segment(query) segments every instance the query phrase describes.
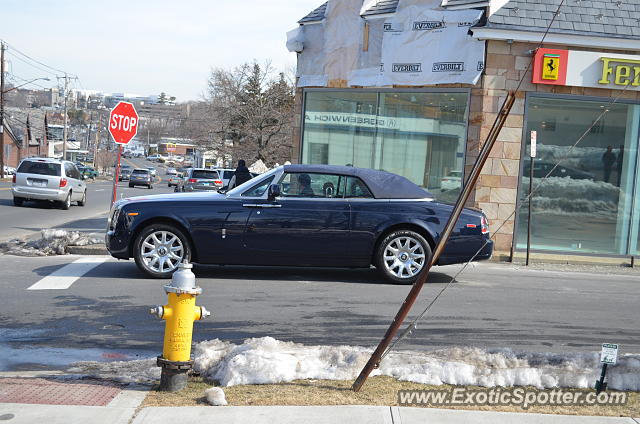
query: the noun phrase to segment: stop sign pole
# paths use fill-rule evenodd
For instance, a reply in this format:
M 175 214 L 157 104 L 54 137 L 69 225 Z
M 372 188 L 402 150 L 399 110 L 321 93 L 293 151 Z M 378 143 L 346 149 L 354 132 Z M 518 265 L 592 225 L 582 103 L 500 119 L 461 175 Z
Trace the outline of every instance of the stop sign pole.
M 110 115 L 108 129 L 113 139 L 118 145 L 117 163 L 114 175 L 113 191 L 111 205 L 116 201 L 117 187 L 120 171 L 120 166 L 122 151 L 122 146 L 127 144 L 136 136 L 138 127 L 139 117 L 132 103 L 125 102 L 120 102 L 111 110 Z

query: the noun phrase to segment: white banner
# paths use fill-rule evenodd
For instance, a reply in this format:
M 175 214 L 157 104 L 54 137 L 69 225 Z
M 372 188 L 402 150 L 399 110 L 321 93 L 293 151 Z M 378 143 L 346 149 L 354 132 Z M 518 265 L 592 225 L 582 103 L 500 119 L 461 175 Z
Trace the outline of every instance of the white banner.
M 476 10 L 448 11 L 438 11 L 427 8 L 418 0 L 400 0 L 396 14 L 385 23 L 382 54 L 382 85 L 425 85 L 451 83 L 459 83 L 476 84 L 484 68 L 484 42 L 472 38 L 468 33 L 470 27 L 476 23 L 482 15 L 482 11 Z

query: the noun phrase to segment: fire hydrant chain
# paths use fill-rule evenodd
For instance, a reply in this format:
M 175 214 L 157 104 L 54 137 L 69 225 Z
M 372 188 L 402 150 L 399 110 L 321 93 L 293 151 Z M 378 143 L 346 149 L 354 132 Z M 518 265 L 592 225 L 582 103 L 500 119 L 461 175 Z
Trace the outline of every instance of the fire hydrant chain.
M 185 387 L 187 380 L 187 371 L 194 365 L 190 355 L 194 320 L 202 320 L 211 314 L 205 307 L 196 305 L 196 297 L 202 293 L 202 289 L 196 286 L 195 276 L 192 271 L 192 265 L 185 261 L 179 265 L 177 272 L 173 274 L 171 283 L 163 287 L 168 296 L 168 305 L 157 305 L 148 311 L 166 322 L 164 338 L 163 353 L 157 359 L 158 366 L 162 367 L 160 390 L 167 391 L 178 391 Z

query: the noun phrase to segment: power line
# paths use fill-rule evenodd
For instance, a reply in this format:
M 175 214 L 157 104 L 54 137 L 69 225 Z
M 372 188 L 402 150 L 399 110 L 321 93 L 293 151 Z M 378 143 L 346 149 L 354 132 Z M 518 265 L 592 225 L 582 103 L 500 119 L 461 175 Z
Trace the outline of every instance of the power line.
M 57 73 L 61 73 L 63 74 L 68 72 L 56 68 L 46 64 L 32 57 L 21 51 L 15 47 L 11 44 L 4 41 L 5 45 L 9 46 L 12 50 L 16 52 L 25 58 L 34 62 Z
M 22 58 L 12 53 L 12 51 L 7 49 L 6 53 L 10 55 L 14 58 L 42 72 L 44 72 L 51 75 L 57 76 L 58 74 L 56 73 L 46 69 L 33 64 Z

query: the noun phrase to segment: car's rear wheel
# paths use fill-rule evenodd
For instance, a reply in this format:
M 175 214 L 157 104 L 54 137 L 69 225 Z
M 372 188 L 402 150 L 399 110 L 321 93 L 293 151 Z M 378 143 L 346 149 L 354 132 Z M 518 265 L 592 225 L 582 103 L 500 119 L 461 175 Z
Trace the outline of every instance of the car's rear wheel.
M 135 186 L 132 184 L 128 184 L 129 188 L 133 188 Z
M 22 206 L 24 201 L 24 199 L 19 197 L 14 197 L 13 200 L 13 204 L 16 206 Z
M 65 200 L 61 202 L 61 209 L 66 210 L 68 210 L 71 206 L 71 191 L 70 191 L 67 196 Z
M 135 240 L 133 251 L 134 258 L 139 269 L 153 278 L 170 278 L 173 273 L 184 259 L 190 260 L 191 255 L 191 251 L 188 239 L 182 231 L 172 225 L 157 223 L 159 224 L 151 224 L 144 229 Z
M 379 245 L 376 252 L 375 263 L 377 269 L 383 274 L 385 278 L 394 283 L 401 284 L 411 284 L 416 281 L 431 259 L 432 253 L 430 245 L 422 235 L 414 231 L 408 230 L 397 230 L 387 235 Z

